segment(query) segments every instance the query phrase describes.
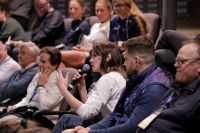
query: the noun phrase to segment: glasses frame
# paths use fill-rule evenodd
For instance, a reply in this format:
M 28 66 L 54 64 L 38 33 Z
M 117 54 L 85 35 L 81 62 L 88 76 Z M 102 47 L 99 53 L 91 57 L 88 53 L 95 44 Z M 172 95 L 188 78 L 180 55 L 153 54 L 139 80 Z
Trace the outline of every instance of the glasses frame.
M 187 63 L 188 61 L 193 62 L 200 60 L 200 56 L 199 58 L 189 59 L 176 59 L 175 64 L 178 64 L 176 65 L 181 66 Z

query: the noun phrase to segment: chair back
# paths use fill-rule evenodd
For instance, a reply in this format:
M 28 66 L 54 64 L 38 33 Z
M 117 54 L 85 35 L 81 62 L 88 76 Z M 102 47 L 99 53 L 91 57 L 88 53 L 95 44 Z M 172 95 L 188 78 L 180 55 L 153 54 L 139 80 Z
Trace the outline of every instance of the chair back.
M 150 25 L 151 26 L 149 32 L 148 31 L 147 36 L 153 40 L 154 42 L 155 43 L 158 37 L 161 25 L 161 19 L 159 15 L 154 13 L 144 13 L 145 16 L 147 21 Z

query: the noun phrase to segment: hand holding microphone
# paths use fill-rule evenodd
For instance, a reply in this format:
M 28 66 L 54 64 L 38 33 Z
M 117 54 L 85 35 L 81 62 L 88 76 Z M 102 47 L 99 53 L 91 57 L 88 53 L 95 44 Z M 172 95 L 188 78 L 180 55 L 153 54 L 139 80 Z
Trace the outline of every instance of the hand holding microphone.
M 79 71 L 79 75 L 74 75 L 75 79 L 72 79 L 72 81 L 67 87 L 67 88 L 69 91 L 73 89 L 74 89 L 75 86 L 82 76 L 82 75 L 87 73 L 90 69 L 90 66 L 87 64 L 85 64 L 82 68 L 80 72 Z

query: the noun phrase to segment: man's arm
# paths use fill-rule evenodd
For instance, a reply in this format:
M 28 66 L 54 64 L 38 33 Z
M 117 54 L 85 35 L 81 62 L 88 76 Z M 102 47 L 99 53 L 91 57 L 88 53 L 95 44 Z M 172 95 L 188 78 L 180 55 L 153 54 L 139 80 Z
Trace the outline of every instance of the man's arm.
M 101 127 L 102 129 L 99 128 L 99 130 L 93 130 L 95 129 L 91 127 L 90 133 L 133 133 L 136 131 L 137 127 L 137 126 L 141 121 L 155 110 L 159 105 L 161 101 L 163 95 L 166 90 L 166 88 L 160 85 L 152 85 L 147 88 L 146 88 L 144 92 L 132 113 L 129 120 L 127 121 L 123 124 L 118 125 L 107 128 Z
M 36 67 L 32 69 L 27 71 L 21 76 L 20 76 L 18 80 L 15 78 L 18 78 L 17 74 L 18 75 L 19 75 L 19 71 L 17 72 L 12 76 L 11 77 L 7 82 L 7 83 L 0 87 L 0 101 L 2 101 L 9 98 L 13 98 L 21 96 L 26 94 L 26 90 L 29 84 L 35 75 L 38 71 L 38 68 Z

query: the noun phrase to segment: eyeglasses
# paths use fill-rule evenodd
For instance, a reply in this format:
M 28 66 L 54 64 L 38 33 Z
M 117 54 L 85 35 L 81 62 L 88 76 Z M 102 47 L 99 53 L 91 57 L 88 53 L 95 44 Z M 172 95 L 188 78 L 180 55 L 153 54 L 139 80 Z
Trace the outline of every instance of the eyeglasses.
M 113 4 L 113 8 L 116 8 L 114 9 L 119 8 L 120 8 L 120 9 L 128 5 L 126 4 Z
M 176 64 L 179 66 L 183 66 L 181 65 L 185 64 L 190 61 L 191 62 L 197 61 L 200 60 L 200 58 L 195 58 L 197 59 L 176 59 L 175 65 Z

